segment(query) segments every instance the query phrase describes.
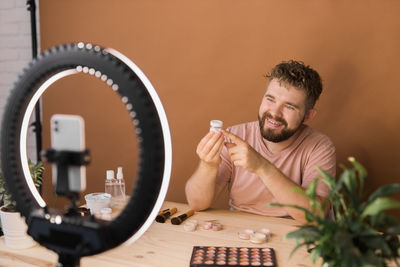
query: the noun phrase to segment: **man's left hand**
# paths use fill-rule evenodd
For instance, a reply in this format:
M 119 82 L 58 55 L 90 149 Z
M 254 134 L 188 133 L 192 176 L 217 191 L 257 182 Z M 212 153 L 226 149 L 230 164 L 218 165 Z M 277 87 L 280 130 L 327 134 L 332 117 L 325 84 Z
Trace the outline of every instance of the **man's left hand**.
M 266 164 L 268 164 L 268 161 L 252 148 L 249 144 L 239 137 L 229 132 L 222 130 L 222 133 L 233 142 L 231 143 L 226 142 L 225 145 L 227 147 L 229 155 L 234 165 L 238 167 L 239 166 L 244 168 L 248 171 L 255 173 L 261 169 Z

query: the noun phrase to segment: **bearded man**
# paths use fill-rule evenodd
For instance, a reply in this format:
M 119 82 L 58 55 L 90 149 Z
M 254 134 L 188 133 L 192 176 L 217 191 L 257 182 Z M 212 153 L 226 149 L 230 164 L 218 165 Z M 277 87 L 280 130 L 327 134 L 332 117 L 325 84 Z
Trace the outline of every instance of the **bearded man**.
M 334 177 L 336 172 L 336 160 L 335 147 L 328 137 L 305 124 L 316 115 L 315 104 L 322 91 L 322 83 L 319 74 L 310 67 L 301 62 L 293 60 L 276 65 L 267 76 L 268 84 L 259 109 L 258 120 L 233 126 L 219 132 L 210 132 L 202 138 L 197 147 L 196 152 L 200 160 L 198 167 L 186 183 L 185 192 L 190 207 L 195 210 L 203 210 L 209 208 L 216 197 L 224 188 L 228 188 L 230 209 L 260 214 L 268 216 L 291 217 L 301 222 L 305 222 L 304 213 L 298 209 L 267 206 L 268 203 L 294 204 L 311 210 L 308 198 L 292 189 L 299 185 L 304 191 L 319 174 L 316 165 Z M 324 182 L 317 182 L 316 199 L 322 203 L 330 190 Z M 327 206 L 326 213 L 330 210 Z

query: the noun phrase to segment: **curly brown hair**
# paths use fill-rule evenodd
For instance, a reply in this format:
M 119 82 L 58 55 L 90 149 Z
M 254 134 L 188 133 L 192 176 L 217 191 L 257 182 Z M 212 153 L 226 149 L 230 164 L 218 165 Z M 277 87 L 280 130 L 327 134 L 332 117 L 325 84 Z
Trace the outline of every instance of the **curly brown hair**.
M 313 69 L 309 66 L 300 61 L 291 60 L 289 61 L 284 61 L 273 68 L 270 73 L 264 76 L 270 80 L 276 79 L 281 82 L 283 82 L 300 89 L 305 90 L 307 96 L 307 100 L 306 107 L 308 110 L 313 108 L 320 95 L 322 91 L 322 82 L 320 77 L 318 73 Z

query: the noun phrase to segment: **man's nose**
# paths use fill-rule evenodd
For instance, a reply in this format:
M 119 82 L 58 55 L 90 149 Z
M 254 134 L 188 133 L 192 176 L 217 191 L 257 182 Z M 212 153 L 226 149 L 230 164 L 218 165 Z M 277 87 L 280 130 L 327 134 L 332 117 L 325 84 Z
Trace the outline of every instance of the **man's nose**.
M 282 117 L 282 106 L 280 105 L 276 105 L 276 104 L 271 106 L 269 111 L 272 116 L 275 117 Z

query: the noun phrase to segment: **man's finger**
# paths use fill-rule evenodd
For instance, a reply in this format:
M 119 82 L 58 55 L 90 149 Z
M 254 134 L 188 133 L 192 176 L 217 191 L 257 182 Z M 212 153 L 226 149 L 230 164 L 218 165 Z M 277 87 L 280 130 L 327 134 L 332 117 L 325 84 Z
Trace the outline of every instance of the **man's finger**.
M 243 140 L 239 137 L 234 134 L 231 133 L 224 130 L 221 130 L 221 131 L 224 135 L 225 136 L 230 139 L 233 143 L 238 144 L 242 143 L 245 141 Z
M 220 133 L 210 132 L 200 141 L 199 146 L 200 148 L 201 146 L 202 150 L 206 149 L 210 149 L 211 145 L 212 147 L 214 143 L 216 143 L 219 138 L 221 134 Z
M 223 140 L 224 142 L 223 138 L 219 138 L 218 140 L 211 149 L 209 153 L 210 157 L 214 158 L 217 155 L 219 155 L 222 149 L 223 145 Z
M 239 167 L 243 167 L 243 161 L 240 159 L 236 159 L 238 160 L 232 160 L 234 165 L 234 166 Z
M 228 150 L 236 146 L 236 144 L 227 142 L 224 143 Z
M 212 136 L 212 133 L 210 132 L 208 132 L 201 140 L 198 145 L 199 147 L 203 147 L 209 140 Z

